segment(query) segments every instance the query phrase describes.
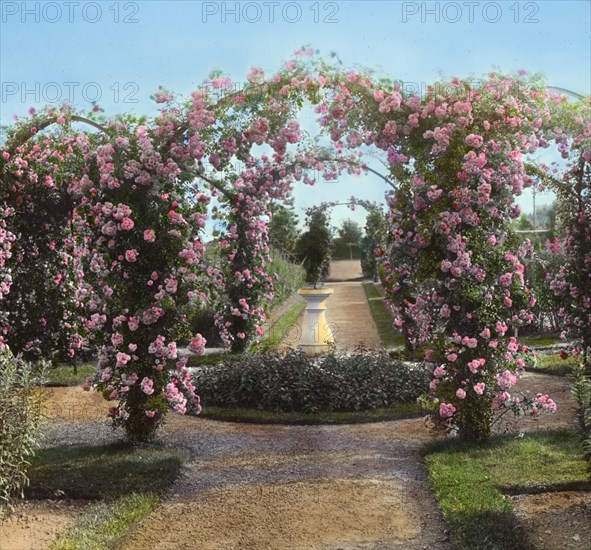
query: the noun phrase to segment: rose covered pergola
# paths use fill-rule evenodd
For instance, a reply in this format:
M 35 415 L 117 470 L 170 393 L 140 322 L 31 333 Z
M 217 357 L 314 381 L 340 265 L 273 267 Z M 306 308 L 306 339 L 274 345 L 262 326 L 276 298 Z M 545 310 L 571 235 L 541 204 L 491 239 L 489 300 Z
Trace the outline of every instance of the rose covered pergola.
M 266 224 L 270 201 L 285 197 L 296 179 L 312 184 L 311 171 L 320 172 L 324 179 L 335 179 L 343 172 L 363 174 L 367 169 L 358 150 L 368 147 L 383 153 L 395 188 L 387 195 L 390 212 L 388 244 L 378 252 L 388 273 L 388 296 L 398 326 L 403 329 L 411 347 L 426 346 L 426 355 L 438 362 L 432 385 L 438 419 L 457 426 L 464 438 L 487 438 L 493 402 L 534 412 L 555 407 L 546 395 L 524 404 L 508 392 L 527 360 L 525 349 L 508 336 L 509 327 L 528 321 L 528 305 L 535 299 L 524 285 L 522 256 L 529 252 L 512 238 L 508 222 L 519 213 L 513 200 L 531 180 L 523 156 L 556 141 L 589 168 L 589 108 L 565 109 L 563 100 L 529 80 L 492 75 L 476 89 L 460 79 L 432 89 L 425 98 L 404 96 L 398 84 L 332 65 L 302 49 L 275 75 L 267 79 L 261 69 L 251 69 L 246 87 L 237 92 L 228 78 L 216 73 L 185 101 L 161 90 L 154 98 L 162 107 L 153 120 L 127 115 L 97 122 L 63 107 L 44 110 L 11 127 L 1 152 L 2 196 L 0 250 L 3 344 L 37 357 L 64 348 L 71 356 L 90 344 L 99 347 L 99 369 L 90 384 L 117 403 L 110 414 L 132 440 L 150 440 L 170 407 L 181 413 L 201 409 L 185 360 L 178 357 L 175 338 L 183 331 L 183 307 L 213 300 L 223 340 L 236 353 L 245 350 L 261 333 L 265 300 L 273 290 Z M 222 222 L 222 263 L 208 264 L 203 239 L 208 204 L 213 197 L 219 202 L 214 215 Z M 323 148 L 303 133 L 295 119 L 305 101 L 313 105 L 326 138 Z M 207 343 L 200 334 L 192 336 L 190 350 L 200 354 Z M 562 118 L 562 129 L 553 126 L 553 117 Z M 87 123 L 89 132 L 76 126 Z

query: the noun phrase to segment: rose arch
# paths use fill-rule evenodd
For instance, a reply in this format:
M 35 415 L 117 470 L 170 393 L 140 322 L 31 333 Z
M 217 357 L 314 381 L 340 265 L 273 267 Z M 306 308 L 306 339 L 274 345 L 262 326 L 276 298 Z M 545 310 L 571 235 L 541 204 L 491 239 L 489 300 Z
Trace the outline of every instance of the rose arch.
M 508 223 L 519 213 L 513 198 L 535 177 L 547 177 L 543 167 L 530 168 L 523 157 L 556 140 L 561 149 L 582 159 L 572 177 L 582 179 L 589 165 L 589 109 L 562 109 L 561 99 L 528 79 L 492 75 L 475 89 L 461 79 L 431 89 L 425 98 L 403 95 L 399 84 L 358 71 L 345 71 L 313 56 L 313 51 L 301 51 L 269 80 L 260 69 L 252 69 L 245 88 L 230 93 L 231 81 L 216 73 L 185 101 L 161 89 L 154 98 L 162 107 L 154 120 L 128 115 L 91 123 L 95 132 L 76 132 L 71 123 L 86 122 L 67 107 L 46 110 L 12 126 L 2 149 L 2 224 L 0 236 L 4 342 L 20 350 L 43 355 L 62 346 L 72 356 L 89 345 L 98 346 L 98 371 L 90 383 L 116 404 L 110 414 L 134 441 L 150 439 L 170 407 L 181 413 L 201 409 L 185 360 L 178 357 L 175 340 L 183 333 L 185 306 L 213 301 L 225 344 L 241 352 L 261 333 L 265 300 L 274 284 L 266 269 L 270 261 L 266 224 L 269 201 L 284 197 L 296 179 L 311 184 L 310 170 L 320 171 L 325 179 L 336 179 L 341 172 L 361 174 L 368 169 L 358 152 L 367 147 L 384 156 L 394 188 L 388 194 L 388 241 L 379 253 L 385 269 L 389 304 L 410 345 L 436 363 L 430 401 L 439 420 L 459 429 L 461 436 L 480 439 L 490 436 L 492 404 L 535 412 L 555 407 L 549 397 L 540 395 L 526 404 L 509 391 L 530 359 L 526 349 L 508 335 L 510 327 L 529 322 L 528 307 L 535 298 L 524 284 L 523 256 L 531 252 L 515 240 Z M 223 226 L 218 261 L 209 263 L 205 255 L 204 228 L 211 199 L 218 201 L 213 214 Z M 313 105 L 325 137 L 319 143 L 307 138 L 295 118 L 305 101 Z M 190 350 L 200 354 L 207 343 L 200 334 L 192 335 Z M 18 299 L 10 301 L 11 283 Z

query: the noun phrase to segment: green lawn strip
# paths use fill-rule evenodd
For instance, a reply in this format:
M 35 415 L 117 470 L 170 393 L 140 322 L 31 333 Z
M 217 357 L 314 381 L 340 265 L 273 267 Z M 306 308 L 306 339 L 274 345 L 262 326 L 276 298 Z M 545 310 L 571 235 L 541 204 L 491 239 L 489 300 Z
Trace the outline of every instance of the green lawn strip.
M 568 356 L 566 359 L 562 359 L 558 353 L 554 353 L 552 354 L 543 354 L 539 356 L 536 366 L 527 370 L 543 372 L 541 373 L 552 374 L 562 376 L 569 375 L 572 371 L 572 367 L 576 365 L 580 361 L 579 357 Z
M 300 316 L 305 309 L 306 303 L 304 299 L 299 299 L 293 304 L 271 325 L 258 346 L 253 347 L 252 351 L 257 352 L 266 352 L 275 350 L 288 335 L 290 331 L 296 324 Z
M 587 463 L 581 453 L 579 434 L 567 432 L 547 432 L 535 434 L 528 434 L 521 438 L 498 437 L 485 444 L 470 444 L 455 440 L 428 446 L 425 451 L 425 460 L 428 467 L 433 488 L 444 516 L 451 528 L 454 541 L 458 549 L 521 550 L 530 548 L 512 511 L 512 505 L 505 493 L 529 493 L 570 489 L 591 490 Z
M 373 319 L 376 325 L 381 343 L 384 348 L 390 348 L 400 346 L 404 346 L 404 338 L 393 326 L 392 315 L 385 305 L 382 297 L 376 289 L 374 284 L 370 282 L 364 282 L 363 286 Z
M 165 490 L 179 474 L 182 463 L 189 457 L 187 452 L 153 446 L 132 446 L 122 443 L 100 446 L 66 446 L 39 450 L 32 459 L 29 472 L 30 484 L 25 490 L 25 495 L 29 498 L 54 498 L 57 493 L 67 498 L 89 500 L 102 500 L 108 498 L 115 498 L 135 492 L 146 493 L 159 493 Z
M 138 446 L 118 443 L 104 446 L 66 446 L 39 450 L 32 459 L 29 474 L 30 483 L 25 492 L 27 499 L 47 499 L 62 498 L 79 500 L 85 504 L 89 501 L 97 501 L 88 505 L 82 517 L 52 548 L 57 549 L 107 549 L 133 525 L 148 515 L 159 503 L 162 495 L 180 474 L 182 465 L 189 457 L 189 452 L 152 445 Z
M 108 550 L 113 548 L 115 543 L 134 525 L 149 515 L 160 503 L 160 498 L 154 494 L 143 494 L 133 493 L 112 501 L 102 501 L 89 505 L 80 519 L 67 533 L 51 546 L 51 550 L 79 550 L 83 549 L 96 550 Z
M 518 340 L 521 345 L 525 345 L 531 347 L 543 347 L 552 346 L 561 342 L 560 338 L 558 336 L 548 335 L 535 335 L 531 336 L 519 336 Z
M 214 354 L 202 355 L 198 355 L 192 354 L 188 356 L 187 366 L 191 367 L 202 366 L 217 364 L 232 356 L 228 353 L 212 353 Z
M 236 422 L 271 424 L 302 424 L 306 425 L 323 424 L 349 424 L 395 420 L 420 416 L 424 413 L 419 405 L 414 404 L 400 404 L 389 407 L 379 408 L 363 411 L 341 412 L 276 412 L 253 409 L 215 407 L 211 406 L 204 407 L 200 417 L 217 420 Z
M 80 364 L 77 368 L 77 374 L 74 374 L 73 366 L 64 364 L 48 370 L 47 373 L 47 380 L 46 385 L 53 386 L 75 386 L 80 385 L 86 381 L 96 370 L 95 366 L 91 364 Z

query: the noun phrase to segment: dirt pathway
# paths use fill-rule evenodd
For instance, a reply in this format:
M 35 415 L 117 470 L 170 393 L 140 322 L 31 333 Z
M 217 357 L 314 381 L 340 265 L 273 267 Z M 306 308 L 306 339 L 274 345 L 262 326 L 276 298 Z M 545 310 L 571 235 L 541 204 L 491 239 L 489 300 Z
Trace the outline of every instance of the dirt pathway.
M 163 505 L 127 537 L 123 549 L 144 549 L 197 548 L 201 550 L 317 550 L 322 549 L 363 550 L 449 548 L 440 514 L 429 490 L 426 472 L 419 455 L 420 444 L 431 438 L 420 419 L 358 426 L 282 426 L 241 425 L 174 416 L 163 431 L 162 438 L 169 444 L 188 447 L 193 454 L 193 459 Z
M 360 345 L 371 349 L 380 348 L 381 345 L 375 324 L 373 320 L 362 284 L 362 272 L 359 260 L 343 260 L 331 262 L 331 273 L 326 285 L 334 289 L 334 294 L 328 299 L 326 317 L 333 334 L 337 350 L 342 351 L 351 350 Z M 284 342 L 284 347 L 297 347 L 300 340 L 297 336 L 307 329 L 303 325 L 303 315 L 297 320 L 297 325 L 301 330 L 291 332 Z
M 162 442 L 187 448 L 192 452 L 192 460 L 161 507 L 128 535 L 122 546 L 124 550 L 194 548 L 204 550 L 322 550 L 451 549 L 444 523 L 429 487 L 427 472 L 420 455 L 421 445 L 433 439 L 421 419 L 354 425 L 328 426 L 290 426 L 234 424 L 172 415 L 161 434 Z M 532 501 L 541 496 L 523 496 L 515 499 L 516 511 L 526 527 L 535 547 L 543 550 L 560 546 L 582 550 L 588 537 L 589 496 L 566 492 L 544 506 L 542 515 Z M 505 424 L 499 431 L 519 432 L 574 427 L 574 407 L 568 391 L 568 379 L 528 373 L 520 383 L 520 389 L 549 391 L 559 404 L 559 413 L 515 425 Z M 556 526 L 552 527 L 553 547 L 542 544 L 549 531 L 540 520 L 551 516 Z M 560 518 L 568 519 L 568 527 L 559 530 Z
M 429 487 L 426 469 L 420 457 L 421 446 L 432 438 L 421 419 L 355 425 L 295 426 L 237 424 L 171 414 L 158 437 L 161 444 L 190 450 L 191 459 L 161 505 L 152 515 L 130 532 L 120 547 L 125 549 L 272 550 L 322 550 L 451 549 L 444 524 Z M 585 550 L 591 509 L 590 497 L 569 492 L 550 497 L 540 504 L 541 495 L 513 497 L 517 513 L 538 549 L 562 547 Z M 122 437 L 120 432 L 113 432 L 105 421 L 105 402 L 78 388 L 52 388 L 47 410 L 52 423 L 41 443 L 43 447 L 64 447 L 64 454 L 68 445 L 108 444 Z M 0 522 L 0 548 L 24 548 L 43 549 L 74 521 L 81 510 L 73 511 L 66 502 L 42 501 L 22 505 L 14 516 Z M 512 426 L 508 422 L 500 431 L 573 428 L 574 412 L 566 378 L 528 373 L 520 383 L 521 389 L 549 391 L 559 404 L 559 413 Z M 551 525 L 551 546 L 543 544 L 549 541 L 549 521 Z

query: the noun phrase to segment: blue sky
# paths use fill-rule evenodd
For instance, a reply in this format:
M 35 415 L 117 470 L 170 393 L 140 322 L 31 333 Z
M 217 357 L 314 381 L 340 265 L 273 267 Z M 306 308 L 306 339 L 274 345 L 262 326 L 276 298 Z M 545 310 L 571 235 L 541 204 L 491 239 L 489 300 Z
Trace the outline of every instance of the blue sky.
M 442 76 L 479 77 L 495 69 L 511 72 L 521 69 L 546 75 L 547 83 L 587 95 L 591 94 L 591 2 L 587 0 L 559 1 L 436 2 L 378 1 L 243 1 L 239 2 L 183 1 L 14 1 L 1 0 L 0 5 L 0 122 L 9 125 L 14 115 L 26 116 L 29 108 L 68 99 L 79 109 L 88 109 L 91 100 L 97 98 L 107 114 L 129 111 L 148 114 L 155 112 L 149 96 L 160 85 L 186 96 L 215 68 L 221 68 L 235 80 L 242 81 L 253 64 L 271 73 L 301 45 L 310 44 L 327 54 L 335 50 L 346 65 L 370 67 L 420 89 Z M 336 183 L 320 183 L 315 188 L 295 189 L 296 207 L 301 208 L 326 200 L 343 199 L 352 195 L 381 201 L 385 189 L 380 179 L 369 177 L 345 178 Z M 333 225 L 346 217 L 362 222 L 364 214 L 341 207 L 333 212 Z M 531 210 L 531 196 L 526 194 L 519 201 L 524 210 Z M 538 197 L 538 205 L 550 201 L 552 196 Z

